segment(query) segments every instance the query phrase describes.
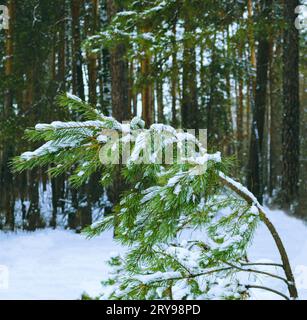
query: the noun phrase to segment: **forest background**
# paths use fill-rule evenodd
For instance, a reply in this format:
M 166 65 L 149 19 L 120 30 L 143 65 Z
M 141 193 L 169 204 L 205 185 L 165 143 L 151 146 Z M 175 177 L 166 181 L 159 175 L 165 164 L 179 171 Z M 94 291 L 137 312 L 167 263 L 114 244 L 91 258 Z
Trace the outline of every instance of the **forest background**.
M 38 123 L 47 123 L 57 120 L 78 119 L 78 114 L 59 107 L 58 95 L 68 91 L 93 105 L 106 115 L 111 115 L 119 121 L 126 121 L 137 115 L 142 116 L 148 126 L 155 122 L 170 124 L 177 128 L 208 130 L 208 147 L 211 152 L 220 151 L 226 156 L 234 156 L 236 163 L 233 174 L 247 185 L 260 201 L 271 207 L 278 207 L 307 220 L 306 174 L 307 144 L 306 86 L 307 76 L 307 34 L 303 23 L 298 31 L 296 7 L 303 3 L 296 0 L 250 0 L 240 1 L 186 0 L 152 1 L 78 0 L 9 0 L 0 2 L 8 8 L 10 17 L 8 29 L 0 31 L 0 229 L 11 230 L 18 228 L 33 230 L 37 228 L 63 226 L 79 230 L 90 224 L 105 213 L 109 213 L 124 187 L 120 180 L 114 182 L 114 186 L 106 190 L 99 185 L 99 173 L 90 178 L 88 183 L 78 190 L 71 187 L 68 181 L 70 171 L 61 177 L 50 178 L 44 169 L 13 175 L 10 166 L 11 158 L 34 147 L 22 138 L 24 131 Z M 128 32 L 118 32 L 117 27 Z

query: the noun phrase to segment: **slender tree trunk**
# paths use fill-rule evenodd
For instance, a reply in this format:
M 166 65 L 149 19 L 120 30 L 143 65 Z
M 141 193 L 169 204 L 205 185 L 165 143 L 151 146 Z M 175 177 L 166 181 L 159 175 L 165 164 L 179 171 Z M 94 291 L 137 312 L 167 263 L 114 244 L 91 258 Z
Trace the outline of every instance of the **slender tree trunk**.
M 255 104 L 253 112 L 253 119 L 248 168 L 248 186 L 255 195 L 256 195 L 260 202 L 262 202 L 264 189 L 263 188 L 262 162 L 263 158 L 263 142 L 266 107 L 267 95 L 268 73 L 270 48 L 269 43 L 269 33 L 262 31 L 259 36 L 259 41 L 257 57 L 257 70 L 256 81 Z M 272 8 L 272 0 L 265 0 L 261 12 L 260 16 L 262 19 L 270 17 Z
M 112 113 L 113 117 L 120 121 L 128 120 L 131 116 L 129 105 L 128 96 L 129 85 L 128 76 L 128 62 L 125 57 L 127 49 L 125 44 L 118 44 L 110 50 L 111 85 L 112 103 Z M 111 202 L 115 205 L 119 202 L 121 194 L 125 188 L 124 182 L 120 173 L 121 169 L 120 164 L 116 169 L 113 185 L 108 191 L 108 195 Z M 114 0 L 107 0 L 107 13 L 109 21 L 123 8 L 118 6 Z M 114 236 L 116 232 L 119 221 L 118 220 L 118 215 L 114 212 Z
M 11 77 L 13 73 L 13 21 L 15 14 L 15 0 L 10 0 L 8 4 L 9 14 L 10 15 L 9 26 L 8 30 L 6 32 L 6 38 L 5 45 L 6 49 L 5 72 L 6 77 Z M 13 97 L 12 90 L 9 86 L 5 93 L 4 106 L 4 116 L 8 116 L 11 114 L 12 110 Z
M 97 58 L 98 58 L 96 53 L 91 52 L 87 55 L 88 65 L 88 74 L 89 96 L 89 102 L 96 107 L 97 103 Z M 89 35 L 93 35 L 97 32 L 99 12 L 99 7 L 98 0 L 88 0 L 91 5 L 91 11 L 86 14 L 86 28 Z
M 132 60 L 129 65 L 129 107 L 131 114 L 133 117 L 137 116 L 137 95 L 135 86 L 134 73 L 135 75 L 134 65 L 134 61 Z
M 242 166 L 243 162 L 243 131 L 244 133 L 243 122 L 244 101 L 243 92 L 243 77 L 242 70 L 239 70 L 238 89 L 239 96 L 238 99 L 237 121 L 237 133 L 238 153 L 238 158 L 240 162 L 240 166 Z M 239 47 L 239 58 L 241 62 L 243 59 L 243 53 L 242 44 L 240 44 Z
M 164 111 L 164 104 L 163 97 L 164 99 L 163 90 L 163 80 L 161 77 L 161 75 L 163 71 L 162 66 L 158 68 L 158 76 L 156 80 L 156 86 L 157 102 L 158 120 L 159 123 L 163 123 L 165 122 Z
M 250 70 L 249 75 L 250 79 L 249 80 L 248 89 L 248 94 L 247 117 L 247 126 L 248 140 L 252 139 L 251 138 L 252 125 L 251 127 L 252 120 L 252 107 L 254 104 L 255 99 L 256 83 L 256 78 L 254 74 L 256 71 L 256 53 L 255 46 L 254 27 L 254 22 L 253 7 L 252 0 L 248 0 L 248 39 L 250 54 L 250 63 L 252 70 Z M 249 142 L 248 144 L 247 148 L 248 146 L 249 148 Z
M 60 84 L 60 90 L 62 91 L 66 91 L 66 3 L 64 0 L 62 4 L 61 2 L 60 12 L 60 16 L 59 35 L 59 49 L 58 58 L 59 56 L 58 63 L 58 80 Z
M 234 129 L 232 115 L 232 106 L 231 85 L 231 72 L 230 68 L 228 68 L 226 76 L 226 84 L 227 104 L 227 110 L 226 108 L 227 115 L 227 119 L 229 124 L 230 132 L 230 139 L 228 140 L 232 141 L 228 144 L 227 150 L 227 154 L 229 155 L 233 153 L 234 147 Z M 230 37 L 230 30 L 228 26 L 226 33 L 225 42 L 225 58 L 228 60 L 232 59 L 232 55 Z
M 143 81 L 142 90 L 142 116 L 145 122 L 148 127 L 154 122 L 154 116 L 153 91 L 152 80 L 150 79 L 151 73 L 151 57 L 146 48 L 144 48 L 144 55 L 141 59 L 141 73 Z M 150 31 L 151 30 L 147 27 L 145 25 L 142 29 L 142 33 L 143 31 L 145 33 Z
M 29 195 L 30 205 L 28 210 L 26 216 L 27 223 L 26 224 L 25 229 L 29 231 L 34 231 L 38 228 L 43 226 L 40 214 L 39 197 L 39 183 L 38 174 L 37 170 L 32 171 L 34 172 L 29 173 L 28 177 L 29 183 Z
M 195 45 L 192 43 L 190 38 L 195 29 L 191 24 L 190 17 L 186 16 L 184 24 L 186 38 L 184 42 L 183 61 L 183 79 L 182 114 L 182 127 L 185 129 L 198 129 L 199 125 L 199 118 L 198 111 L 199 113 L 198 98 L 197 81 L 196 56 L 196 52 Z
M 71 4 L 72 22 L 72 86 L 73 94 L 78 95 L 84 102 L 85 98 L 84 89 L 83 72 L 82 68 L 83 62 L 81 51 L 81 46 L 80 23 L 80 0 L 72 0 Z
M 112 93 L 110 89 L 111 87 L 111 83 L 112 81 L 110 73 L 111 73 L 110 58 L 110 50 L 107 48 L 103 48 L 102 51 L 102 62 L 101 60 L 102 66 L 102 72 L 103 86 L 102 90 L 103 92 L 103 96 L 102 109 L 106 115 L 110 115 L 112 112 L 112 107 L 111 109 L 112 101 Z
M 58 187 L 57 185 L 58 181 L 57 179 L 53 179 L 51 180 L 52 198 L 52 216 L 49 224 L 51 228 L 54 228 L 55 230 L 57 223 L 58 203 L 59 197 L 58 191 Z
M 282 156 L 281 158 L 282 141 L 281 126 L 282 118 L 282 83 L 281 74 L 282 76 L 281 67 L 282 61 L 280 61 L 281 51 L 282 53 L 281 41 L 278 39 L 275 43 L 276 48 L 274 51 L 274 42 L 271 43 L 271 48 L 272 54 L 270 66 L 270 103 L 271 107 L 270 118 L 270 156 L 269 183 L 269 192 L 271 197 L 273 197 L 278 189 L 280 189 L 281 165 Z
M 177 21 L 175 21 L 173 25 L 173 32 L 174 38 L 172 44 L 172 66 L 171 83 L 171 87 L 172 107 L 172 126 L 176 128 L 178 126 L 177 111 L 177 104 L 178 96 L 177 98 L 178 90 L 178 74 L 179 72 L 177 54 L 178 56 L 175 37 L 177 32 L 176 27 Z
M 13 177 L 9 167 L 9 162 L 14 153 L 14 146 L 8 136 L 6 141 L 0 154 L 0 217 L 2 212 L 5 214 L 5 228 L 14 230 L 15 219 L 14 216 L 14 206 L 15 200 L 13 184 Z M 11 81 L 12 83 L 14 55 L 14 31 L 13 29 L 15 17 L 15 0 L 10 0 L 8 3 L 8 8 L 10 17 L 8 29 L 6 32 L 5 45 L 5 50 L 6 58 L 4 67 L 5 71 L 5 76 L 7 81 L 7 85 L 5 90 L 3 112 L 4 119 L 10 119 L 13 115 L 13 91 Z
M 284 31 L 283 48 L 283 117 L 282 140 L 282 152 L 283 156 L 282 171 L 282 187 L 283 203 L 285 207 L 288 207 L 298 199 L 299 187 L 299 166 L 300 144 L 300 139 L 299 135 L 300 129 L 300 113 L 299 90 L 299 32 L 295 27 L 294 23 L 296 16 L 295 9 L 299 4 L 299 0 L 289 0 L 284 2 L 284 19 L 286 26 Z
M 125 44 L 119 44 L 110 50 L 111 59 L 110 63 L 111 67 L 112 91 L 112 113 L 115 118 L 120 121 L 128 120 L 131 116 L 129 105 L 128 96 L 128 62 L 125 57 L 127 49 Z M 108 17 L 111 22 L 112 19 L 121 8 L 117 6 L 114 0 L 107 0 L 107 7 Z
M 253 26 L 254 25 L 253 16 L 253 7 L 252 0 L 248 0 L 248 35 L 250 50 L 250 61 L 252 66 L 256 71 L 256 59 L 255 42 Z

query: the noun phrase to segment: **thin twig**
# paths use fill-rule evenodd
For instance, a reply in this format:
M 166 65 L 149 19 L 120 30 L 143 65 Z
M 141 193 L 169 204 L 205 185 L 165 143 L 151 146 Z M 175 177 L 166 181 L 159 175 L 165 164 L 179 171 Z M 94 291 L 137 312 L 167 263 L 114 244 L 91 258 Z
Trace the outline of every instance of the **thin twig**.
M 231 267 L 226 267 L 224 268 L 216 269 L 201 273 L 195 274 L 191 274 L 184 276 L 173 277 L 165 279 L 161 279 L 153 280 L 152 283 L 158 283 L 166 281 L 175 281 L 187 279 L 190 279 L 202 276 L 208 275 L 219 272 L 230 270 L 233 268 Z M 145 276 L 147 275 L 142 275 Z
M 260 289 L 275 293 L 276 294 L 282 297 L 287 300 L 290 300 L 289 297 L 282 293 L 278 291 L 267 287 L 255 285 L 245 285 L 246 290 L 247 289 L 251 289 L 255 288 L 256 289 Z
M 279 267 L 283 268 L 283 265 L 282 264 L 274 263 L 239 263 L 243 266 L 270 266 Z
M 271 273 L 259 270 L 249 269 L 245 269 L 238 266 L 232 264 L 228 262 L 223 262 L 226 264 L 240 271 L 246 272 L 255 273 L 266 275 L 271 277 L 274 278 L 281 280 L 288 284 L 288 280 L 284 278 Z

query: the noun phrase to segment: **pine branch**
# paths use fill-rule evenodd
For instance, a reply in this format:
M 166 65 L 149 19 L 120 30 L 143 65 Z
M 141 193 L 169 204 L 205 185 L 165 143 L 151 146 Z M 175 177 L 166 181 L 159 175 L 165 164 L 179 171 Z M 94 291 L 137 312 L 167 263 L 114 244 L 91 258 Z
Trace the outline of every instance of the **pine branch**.
M 275 242 L 277 247 L 280 254 L 281 259 L 283 263 L 283 268 L 285 272 L 287 278 L 287 282 L 288 288 L 291 298 L 297 299 L 298 295 L 294 278 L 290 264 L 288 256 L 281 239 L 274 226 L 267 217 L 265 211 L 254 196 L 245 188 L 244 188 L 238 183 L 226 176 L 222 173 L 220 173 L 220 179 L 223 184 L 232 190 L 238 195 L 251 205 L 255 205 L 260 215 L 261 220 L 264 222 L 271 234 Z

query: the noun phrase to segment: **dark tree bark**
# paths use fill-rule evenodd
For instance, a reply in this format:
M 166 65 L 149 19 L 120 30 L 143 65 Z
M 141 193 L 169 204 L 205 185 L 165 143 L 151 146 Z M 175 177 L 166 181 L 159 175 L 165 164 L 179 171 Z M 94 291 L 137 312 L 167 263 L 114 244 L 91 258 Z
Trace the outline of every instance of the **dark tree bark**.
M 15 200 L 13 184 L 13 176 L 9 167 L 9 162 L 14 153 L 14 145 L 9 136 L 7 139 L 0 151 L 0 218 L 2 214 L 4 214 L 5 220 L 5 228 L 13 230 L 15 221 L 14 216 L 14 206 Z M 14 34 L 15 4 L 15 0 L 9 0 L 8 5 L 9 13 L 10 17 L 8 29 L 6 32 L 5 47 L 5 53 L 7 58 L 4 66 L 6 85 L 4 97 L 3 114 L 3 119 L 8 120 L 12 118 L 13 114 L 13 94 L 12 79 L 13 73 L 14 51 L 14 44 L 13 40 Z
M 172 66 L 171 83 L 171 87 L 172 107 L 172 126 L 176 128 L 177 128 L 178 124 L 177 113 L 177 104 L 178 84 L 178 76 L 179 70 L 178 65 L 178 61 L 177 54 L 178 56 L 175 37 L 177 32 L 176 23 L 177 25 L 177 18 L 173 25 L 173 33 L 174 37 L 172 43 Z
M 191 38 L 192 34 L 195 30 L 195 28 L 191 22 L 191 17 L 187 16 L 184 24 L 186 37 L 184 42 L 183 63 L 183 76 L 182 109 L 182 127 L 185 129 L 198 129 L 199 125 L 199 118 L 198 111 L 199 113 L 198 98 L 197 82 L 196 55 L 196 49 Z
M 141 62 L 142 89 L 142 116 L 148 128 L 154 121 L 154 96 L 152 80 L 150 78 L 152 72 L 152 68 L 151 63 L 152 58 L 145 45 L 143 48 L 144 54 L 142 55 Z M 141 32 L 145 33 L 150 32 L 150 27 L 146 24 L 141 28 Z
M 88 76 L 89 96 L 89 102 L 96 107 L 97 103 L 97 58 L 98 58 L 96 53 L 90 52 L 87 56 L 88 64 L 87 62 L 88 70 Z M 87 31 L 87 35 L 90 36 L 94 35 L 97 31 L 98 23 L 98 18 L 99 16 L 98 11 L 99 7 L 98 0 L 88 0 L 84 2 L 90 4 L 91 11 L 86 12 L 85 23 L 85 28 Z M 87 8 L 84 9 L 87 11 Z
M 237 151 L 238 159 L 240 163 L 241 167 L 243 163 L 243 139 L 244 135 L 243 120 L 244 105 L 243 92 L 243 77 L 242 70 L 239 71 L 238 88 L 239 95 L 238 99 L 237 114 L 237 146 L 238 144 Z M 239 53 L 239 58 L 242 63 L 243 60 L 243 55 L 242 44 L 239 44 L 238 55 Z
M 112 99 L 112 112 L 113 116 L 119 121 L 128 120 L 130 117 L 130 111 L 128 97 L 128 63 L 125 57 L 127 49 L 125 44 L 120 44 L 113 48 L 112 48 L 110 53 L 111 57 L 110 62 L 111 67 Z M 121 8 L 117 6 L 116 1 L 112 0 L 107 0 L 107 12 L 109 20 L 111 20 Z
M 119 44 L 110 50 L 110 61 L 111 77 L 112 113 L 113 117 L 120 121 L 128 120 L 131 116 L 130 105 L 128 99 L 129 82 L 128 79 L 128 62 L 125 57 L 127 49 L 125 44 Z M 119 202 L 120 196 L 125 187 L 120 172 L 121 169 L 119 165 L 115 174 L 113 186 L 108 191 L 108 195 L 111 202 L 115 205 Z M 109 21 L 123 8 L 118 6 L 114 0 L 107 0 L 106 4 L 107 6 L 107 13 Z M 117 214 L 115 214 L 114 223 L 114 236 L 116 233 L 116 229 L 118 222 Z
M 28 174 L 29 193 L 29 197 L 30 205 L 26 215 L 26 220 L 25 229 L 29 231 L 35 231 L 37 228 L 44 227 L 44 225 L 40 214 L 39 197 L 39 182 L 37 169 Z
M 299 185 L 299 167 L 300 145 L 299 135 L 300 131 L 300 113 L 299 90 L 299 32 L 295 27 L 294 23 L 296 16 L 295 9 L 299 4 L 299 0 L 288 0 L 284 2 L 284 18 L 286 25 L 284 32 L 283 47 L 283 117 L 282 140 L 282 152 L 283 156 L 282 171 L 282 191 L 283 205 L 287 207 L 294 203 L 298 199 Z
M 270 87 L 269 85 L 270 93 L 270 121 L 269 125 L 270 129 L 270 134 L 269 177 L 269 189 L 270 196 L 274 197 L 274 192 L 280 189 L 281 165 L 281 155 L 282 143 L 281 139 L 282 117 L 282 78 L 281 80 L 282 73 L 281 68 L 282 70 L 281 52 L 282 46 L 279 38 L 275 43 L 271 42 L 270 67 Z
M 258 38 L 259 42 L 257 56 L 257 66 L 256 85 L 255 100 L 253 114 L 253 118 L 251 138 L 248 169 L 248 186 L 252 192 L 256 195 L 260 202 L 262 202 L 263 196 L 263 185 L 262 166 L 263 144 L 264 128 L 266 108 L 268 78 L 269 56 L 270 52 L 269 33 L 266 28 L 259 33 Z M 264 24 L 264 19 L 269 20 L 272 8 L 272 0 L 265 0 L 262 5 L 261 12 L 261 19 Z
M 81 46 L 80 23 L 80 0 L 72 0 L 71 4 L 72 22 L 72 86 L 73 94 L 78 95 L 84 102 L 85 98 L 84 89 L 83 73 L 82 68 L 83 64 L 83 60 L 81 52 Z
M 66 7 L 66 1 L 61 2 L 59 20 L 60 21 L 59 28 L 59 46 L 58 73 L 58 80 L 60 84 L 60 90 L 62 91 L 66 91 L 66 14 L 67 16 Z
M 164 98 L 163 81 L 162 77 L 163 67 L 160 65 L 158 65 L 157 68 L 157 72 L 158 76 L 156 78 L 156 93 L 157 109 L 158 121 L 159 123 L 163 123 L 165 122 L 164 109 Z

